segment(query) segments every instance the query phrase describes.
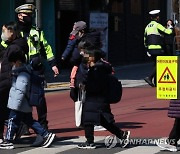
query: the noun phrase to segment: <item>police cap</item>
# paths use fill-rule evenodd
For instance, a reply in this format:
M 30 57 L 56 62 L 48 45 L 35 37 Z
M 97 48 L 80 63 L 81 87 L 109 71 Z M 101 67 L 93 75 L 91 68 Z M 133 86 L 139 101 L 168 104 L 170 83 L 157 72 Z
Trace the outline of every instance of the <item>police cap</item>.
M 35 6 L 32 4 L 24 4 L 20 6 L 15 9 L 15 12 L 18 13 L 33 13 L 35 9 Z
M 160 10 L 153 10 L 148 13 L 151 15 L 158 15 L 160 12 Z

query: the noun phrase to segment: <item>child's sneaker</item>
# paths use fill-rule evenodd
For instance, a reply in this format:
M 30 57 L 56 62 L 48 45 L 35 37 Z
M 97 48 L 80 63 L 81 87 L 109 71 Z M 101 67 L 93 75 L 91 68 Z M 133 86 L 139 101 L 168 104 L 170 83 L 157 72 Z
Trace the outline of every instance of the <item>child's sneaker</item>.
M 0 139 L 0 144 L 3 143 L 3 139 Z
M 50 146 L 52 143 L 55 137 L 55 134 L 53 133 L 48 133 L 44 138 L 44 142 L 42 146 L 42 147 L 46 148 Z
M 107 129 L 102 126 L 96 126 L 95 124 L 94 129 L 94 131 L 105 131 Z
M 0 145 L 0 149 L 14 149 L 14 147 L 13 143 L 7 141 L 3 141 Z
M 180 149 L 176 149 L 178 148 L 174 145 L 172 145 L 165 140 L 164 142 L 155 142 L 157 143 L 155 144 L 163 150 L 172 151 L 170 152 L 175 152 L 179 150 Z
M 121 145 L 123 148 L 126 147 L 129 143 L 130 131 L 124 131 L 124 133 L 121 139 L 122 141 L 122 145 Z
M 82 143 L 78 145 L 78 148 L 81 149 L 95 149 L 96 147 L 94 143 L 88 143 L 87 141 L 84 143 Z

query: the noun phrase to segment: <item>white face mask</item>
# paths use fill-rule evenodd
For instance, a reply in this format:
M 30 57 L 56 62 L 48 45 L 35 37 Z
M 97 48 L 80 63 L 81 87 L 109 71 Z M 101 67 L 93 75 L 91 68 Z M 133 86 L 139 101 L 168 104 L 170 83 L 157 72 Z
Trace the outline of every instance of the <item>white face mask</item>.
M 2 31 L 1 37 L 2 41 L 7 41 L 8 40 L 8 36 L 3 32 Z

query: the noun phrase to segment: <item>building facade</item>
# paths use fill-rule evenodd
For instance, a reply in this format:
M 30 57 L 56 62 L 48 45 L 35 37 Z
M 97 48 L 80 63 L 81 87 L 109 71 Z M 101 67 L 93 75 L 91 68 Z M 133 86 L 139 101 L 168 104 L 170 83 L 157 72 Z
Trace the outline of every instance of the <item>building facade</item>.
M 148 12 L 154 9 L 160 9 L 161 11 L 160 16 L 161 20 L 160 22 L 165 25 L 167 18 L 175 19 L 179 20 L 179 7 L 176 6 L 179 5 L 179 0 L 136 0 L 69 0 L 5 0 L 1 0 L 0 4 L 0 13 L 1 19 L 0 23 L 1 25 L 6 22 L 11 20 L 15 20 L 16 16 L 14 10 L 18 5 L 26 3 L 34 3 L 37 7 L 39 11 L 38 16 L 38 26 L 42 27 L 45 31 L 45 34 L 49 43 L 51 44 L 53 48 L 57 58 L 60 60 L 61 55 L 63 52 L 67 43 L 68 38 L 73 26 L 74 22 L 79 20 L 83 20 L 87 22 L 88 26 L 92 24 L 91 16 L 93 13 L 97 15 L 104 14 L 109 17 L 102 19 L 108 21 L 103 23 L 107 26 L 108 32 L 107 34 L 108 38 L 106 42 L 107 44 L 108 60 L 114 65 L 122 65 L 145 62 L 149 60 L 148 59 L 144 46 L 143 40 L 144 30 L 149 21 L 149 17 Z

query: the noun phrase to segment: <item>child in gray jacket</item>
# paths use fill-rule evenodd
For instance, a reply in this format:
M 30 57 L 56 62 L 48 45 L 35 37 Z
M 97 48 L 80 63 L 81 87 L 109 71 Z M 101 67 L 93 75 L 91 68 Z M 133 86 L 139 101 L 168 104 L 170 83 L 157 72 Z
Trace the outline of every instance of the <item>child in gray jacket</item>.
M 12 86 L 10 90 L 8 102 L 8 108 L 10 109 L 10 113 L 8 121 L 8 126 L 3 143 L 0 144 L 0 149 L 12 149 L 14 148 L 13 141 L 14 136 L 19 126 L 22 121 L 35 131 L 35 133 L 40 135 L 42 136 L 44 140 L 42 144 L 42 147 L 49 147 L 53 141 L 55 137 L 55 134 L 49 132 L 41 126 L 39 122 L 33 119 L 32 114 L 32 107 L 30 106 L 26 97 L 26 96 L 30 95 L 28 93 L 30 89 L 30 73 L 27 72 L 31 72 L 31 67 L 25 64 L 25 56 L 23 52 L 21 51 L 14 51 L 8 56 L 8 60 L 13 63 L 12 76 L 13 76 L 12 81 Z

